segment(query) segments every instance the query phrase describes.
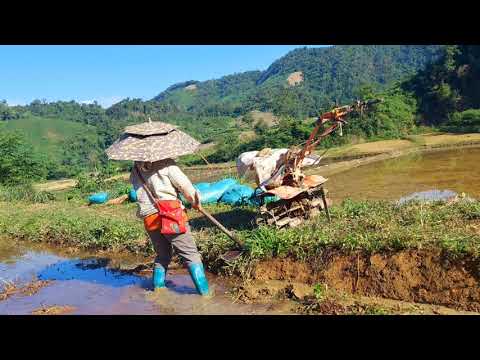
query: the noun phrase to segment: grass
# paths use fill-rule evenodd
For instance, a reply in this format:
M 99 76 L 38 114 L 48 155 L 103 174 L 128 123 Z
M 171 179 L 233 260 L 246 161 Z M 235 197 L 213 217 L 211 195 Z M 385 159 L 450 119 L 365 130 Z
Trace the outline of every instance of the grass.
M 134 252 L 148 253 L 149 249 L 144 240 L 145 236 L 141 222 L 132 217 L 116 216 L 108 211 L 109 207 L 105 207 L 107 211 L 99 211 L 81 204 L 73 202 L 57 202 L 53 204 L 43 204 L 39 206 L 27 206 L 19 203 L 8 207 L 1 206 L 0 214 L 0 230 L 4 235 L 19 239 L 23 239 L 35 242 L 45 242 L 94 250 L 100 249 L 109 250 L 125 249 Z
M 317 257 L 325 250 L 334 248 L 346 252 L 361 250 L 367 252 L 392 251 L 410 248 L 421 249 L 429 248 L 444 250 L 450 254 L 476 257 L 480 256 L 480 204 L 463 201 L 447 204 L 439 202 L 428 204 L 409 203 L 399 207 L 391 203 L 379 201 L 355 201 L 347 200 L 342 205 L 331 207 L 332 222 L 328 223 L 325 217 L 321 215 L 299 227 L 279 231 L 269 227 L 256 227 L 252 224 L 255 214 L 254 209 L 249 207 L 233 208 L 227 205 L 205 207 L 218 219 L 244 239 L 249 250 L 245 257 L 230 268 L 236 271 L 254 261 L 276 257 L 292 257 L 304 262 Z M 84 201 L 73 200 L 31 205 L 21 202 L 0 202 L 0 232 L 13 238 L 67 245 L 86 249 L 123 250 L 149 255 L 153 252 L 144 230 L 142 221 L 135 217 L 135 204 L 130 203 L 116 206 L 86 206 Z M 190 222 L 199 248 L 207 265 L 214 270 L 224 265 L 218 256 L 233 247 L 234 243 L 197 212 L 189 211 Z
M 57 198 L 55 194 L 51 192 L 47 191 L 37 191 L 30 185 L 6 186 L 0 186 L 0 201 L 4 201 L 8 202 L 15 201 L 21 201 L 31 203 L 46 203 L 54 200 Z

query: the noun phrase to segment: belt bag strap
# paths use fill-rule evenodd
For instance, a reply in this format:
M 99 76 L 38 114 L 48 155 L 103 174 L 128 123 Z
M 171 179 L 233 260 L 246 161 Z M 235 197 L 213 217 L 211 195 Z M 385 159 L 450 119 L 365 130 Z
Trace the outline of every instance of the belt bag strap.
M 159 200 L 158 198 L 150 188 L 147 182 L 139 170 L 136 164 L 134 166 L 134 170 L 135 170 L 143 185 L 149 197 L 151 198 L 152 202 L 156 204 L 156 201 Z
M 170 235 L 173 234 L 181 234 L 186 232 L 186 217 L 184 213 L 183 209 L 179 208 L 176 212 L 174 208 L 169 211 L 164 211 L 161 207 L 159 203 L 161 201 L 150 188 L 148 184 L 136 165 L 134 165 L 134 169 L 142 182 L 147 193 L 155 205 L 161 218 L 161 233 Z

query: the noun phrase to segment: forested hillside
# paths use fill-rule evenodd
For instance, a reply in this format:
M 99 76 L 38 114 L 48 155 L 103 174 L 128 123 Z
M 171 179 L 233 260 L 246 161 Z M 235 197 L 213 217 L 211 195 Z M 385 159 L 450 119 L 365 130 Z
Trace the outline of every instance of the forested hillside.
M 323 147 L 367 140 L 401 138 L 421 130 L 426 125 L 442 130 L 464 132 L 480 131 L 480 94 L 479 90 L 480 56 L 479 46 L 369 46 L 337 46 L 325 48 L 303 48 L 294 50 L 275 62 L 265 71 L 254 71 L 226 76 L 220 79 L 202 82 L 190 81 L 173 85 L 149 101 L 128 98 L 106 109 L 96 104 L 80 104 L 73 101 L 48 102 L 37 100 L 26 106 L 8 106 L 4 101 L 0 103 L 0 124 L 3 134 L 3 150 L 17 145 L 18 160 L 30 153 L 41 155 L 30 160 L 37 170 L 35 178 L 57 178 L 73 176 L 79 173 L 114 166 L 105 157 L 104 151 L 118 136 L 126 125 L 143 121 L 149 116 L 153 119 L 173 123 L 202 142 L 215 144 L 205 155 L 210 162 L 228 161 L 236 157 L 240 152 L 265 147 L 284 147 L 299 143 L 307 137 L 313 127 L 313 117 L 331 108 L 336 100 L 341 105 L 357 98 L 365 99 L 382 97 L 385 101 L 360 118 L 353 116 L 342 137 L 334 135 L 322 142 Z M 190 157 L 186 163 L 203 163 L 202 158 Z
M 419 101 L 418 111 L 423 123 L 439 126 L 451 131 L 480 131 L 480 46 L 474 45 L 454 45 L 445 47 L 445 51 L 439 60 L 430 64 L 424 69 L 403 84 L 403 89 L 413 92 Z
M 209 115 L 220 115 L 239 116 L 251 110 L 271 111 L 277 114 L 303 117 L 315 115 L 321 109 L 337 102 L 351 101 L 358 96 L 358 87 L 367 84 L 374 84 L 377 89 L 381 89 L 391 82 L 411 75 L 439 56 L 440 46 L 412 46 L 402 45 L 394 46 L 366 45 L 364 46 L 335 46 L 324 48 L 300 48 L 290 52 L 275 62 L 265 72 L 255 71 L 226 76 L 219 79 L 202 82 L 192 81 L 172 86 L 153 99 L 149 104 L 151 108 L 160 107 Z M 295 82 L 289 82 L 289 76 L 298 72 L 299 79 Z

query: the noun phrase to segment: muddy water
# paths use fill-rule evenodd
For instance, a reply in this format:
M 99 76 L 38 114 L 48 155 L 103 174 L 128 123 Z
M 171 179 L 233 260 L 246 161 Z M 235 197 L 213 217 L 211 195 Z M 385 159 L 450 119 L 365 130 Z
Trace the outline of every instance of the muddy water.
M 437 190 L 465 193 L 474 198 L 480 198 L 480 148 L 461 149 L 449 150 L 420 154 L 416 154 L 362 166 L 331 176 L 325 186 L 329 191 L 329 195 L 336 203 L 348 197 L 354 199 L 376 199 L 397 200 L 410 194 L 439 189 Z
M 264 305 L 248 305 L 235 303 L 220 279 L 208 274 L 211 289 L 215 296 L 204 298 L 197 295 L 192 282 L 186 270 L 181 269 L 171 271 L 167 276 L 167 289 L 156 292 L 151 291 L 151 282 L 149 277 L 125 273 L 110 267 L 111 262 L 117 264 L 128 262 L 135 263 L 135 259 L 114 259 L 83 254 L 70 257 L 51 249 L 4 240 L 0 240 L 0 281 L 0 290 L 5 281 L 15 283 L 19 288 L 35 279 L 52 281 L 33 295 L 15 294 L 0 303 L 0 314 L 29 314 L 41 308 L 49 308 L 53 306 L 68 306 L 74 309 L 70 314 L 279 314 L 283 311 Z

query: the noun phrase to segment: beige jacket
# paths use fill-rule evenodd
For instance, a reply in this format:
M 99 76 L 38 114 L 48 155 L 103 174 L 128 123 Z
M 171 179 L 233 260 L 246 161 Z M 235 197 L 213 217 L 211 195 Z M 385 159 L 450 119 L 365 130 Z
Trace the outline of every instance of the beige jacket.
M 193 203 L 196 191 L 191 182 L 176 164 L 174 160 L 170 159 L 154 162 L 152 169 L 148 171 L 140 170 L 143 176 L 156 196 L 161 200 L 173 200 L 178 199 L 178 192 L 181 192 L 189 203 Z M 157 212 L 154 204 L 144 189 L 142 182 L 134 170 L 131 171 L 130 180 L 137 194 L 137 216 L 143 218 Z

